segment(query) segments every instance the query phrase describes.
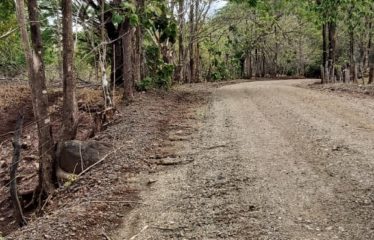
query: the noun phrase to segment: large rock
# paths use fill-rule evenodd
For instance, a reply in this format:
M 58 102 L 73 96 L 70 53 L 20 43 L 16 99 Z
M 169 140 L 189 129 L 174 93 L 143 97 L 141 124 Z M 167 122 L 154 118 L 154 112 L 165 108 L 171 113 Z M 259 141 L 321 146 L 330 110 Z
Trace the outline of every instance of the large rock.
M 58 144 L 56 154 L 58 166 L 58 170 L 61 170 L 67 173 L 71 173 L 78 174 L 88 167 L 100 160 L 104 156 L 112 149 L 112 145 L 107 143 L 91 140 L 87 141 L 71 140 Z

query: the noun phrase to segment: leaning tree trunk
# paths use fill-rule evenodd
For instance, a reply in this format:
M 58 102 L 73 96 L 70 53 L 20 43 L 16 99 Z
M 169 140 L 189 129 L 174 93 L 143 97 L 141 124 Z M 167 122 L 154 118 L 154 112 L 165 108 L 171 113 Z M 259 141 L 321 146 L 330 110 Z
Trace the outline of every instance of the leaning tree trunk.
M 37 11 L 37 0 L 28 0 L 28 6 L 32 47 L 31 47 L 27 31 L 26 22 L 24 11 L 24 4 L 23 0 L 16 0 L 17 19 L 20 27 L 21 37 L 26 59 L 30 88 L 31 86 L 31 92 L 34 117 L 36 120 L 38 131 L 38 139 L 40 163 L 39 172 L 39 187 L 40 193 L 44 193 L 48 195 L 53 193 L 55 189 L 53 178 L 54 148 L 54 143 L 51 131 L 50 117 L 48 113 L 48 96 L 45 81 L 45 77 L 44 66 L 42 58 L 42 46 L 40 30 L 40 24 Z
M 128 18 L 127 17 L 123 23 L 121 35 L 123 35 L 122 39 L 123 71 L 124 93 L 123 97 L 126 102 L 132 101 L 133 99 L 133 86 L 132 61 L 132 34 L 133 36 L 132 31 L 130 23 Z
M 74 62 L 74 42 L 72 26 L 72 0 L 62 0 L 62 4 L 63 34 L 63 115 L 62 140 L 70 140 L 76 138 L 77 124 L 77 113 L 76 90 L 76 82 L 73 69 L 74 67 L 73 60 Z

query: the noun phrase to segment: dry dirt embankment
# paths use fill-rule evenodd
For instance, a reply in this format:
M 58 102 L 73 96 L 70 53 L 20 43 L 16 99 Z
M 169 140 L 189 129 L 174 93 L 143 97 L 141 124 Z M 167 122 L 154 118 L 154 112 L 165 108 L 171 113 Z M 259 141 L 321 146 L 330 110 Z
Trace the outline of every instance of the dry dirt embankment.
M 174 143 L 191 135 L 195 130 L 192 126 L 197 117 L 194 110 L 204 102 L 209 93 L 202 86 L 192 87 L 173 90 L 169 92 L 157 91 L 136 94 L 134 102 L 128 106 L 117 102 L 120 114 L 115 123 L 106 130 L 98 134 L 95 139 L 111 143 L 115 146 L 112 153 L 107 157 L 103 163 L 95 167 L 81 178 L 68 186 L 60 188 L 44 208 L 44 215 L 38 218 L 27 213 L 29 225 L 14 232 L 15 225 L 7 197 L 8 193 L 5 185 L 0 185 L 5 194 L 1 206 L 0 219 L 1 223 L 0 236 L 6 234 L 8 239 L 102 239 L 114 229 L 118 228 L 127 212 L 137 206 L 143 204 L 143 200 L 138 197 L 139 189 L 131 186 L 130 181 L 131 177 L 141 172 L 145 174 L 162 170 L 168 164 L 175 164 L 180 160 L 175 156 Z M 6 168 L 2 168 L 1 172 L 7 175 Z M 174 133 L 174 139 L 169 137 L 169 133 Z
M 178 154 L 190 160 L 185 164 L 151 175 L 152 183 L 146 186 L 149 175 L 139 175 L 133 178 L 133 186 L 141 190 L 139 196 L 144 204 L 124 215 L 122 227 L 110 235 L 114 239 L 296 239 L 374 239 L 374 122 L 374 104 L 371 99 L 342 96 L 298 87 L 295 85 L 306 84 L 307 80 L 292 80 L 244 83 L 226 86 L 215 91 L 212 102 L 205 110 L 201 109 L 205 116 L 199 133 L 195 135 L 193 141 L 186 141 Z

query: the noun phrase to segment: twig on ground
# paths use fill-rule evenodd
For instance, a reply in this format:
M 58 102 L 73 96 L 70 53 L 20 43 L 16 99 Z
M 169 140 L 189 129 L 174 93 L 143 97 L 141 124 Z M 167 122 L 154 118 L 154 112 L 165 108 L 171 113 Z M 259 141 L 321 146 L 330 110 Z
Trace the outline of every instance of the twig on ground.
M 43 211 L 46 205 L 49 203 L 52 198 L 52 194 L 48 196 L 41 209 L 41 211 Z
M 218 145 L 207 147 L 205 148 L 208 150 L 210 150 L 218 148 L 223 148 L 228 146 L 225 144 L 220 144 L 222 145 Z
M 88 167 L 83 171 L 76 176 L 80 177 L 87 172 L 97 165 L 104 161 L 106 158 L 112 154 L 116 153 L 119 150 L 126 146 L 127 145 L 123 145 L 115 149 L 107 154 L 97 162 Z
M 137 201 L 133 201 L 117 200 L 92 200 L 88 202 L 95 203 L 132 203 L 146 205 L 145 203 Z
M 148 225 L 147 225 L 143 227 L 140 232 L 131 237 L 129 240 L 133 240 L 137 237 L 148 228 Z
M 105 229 L 103 227 L 102 230 L 102 234 L 106 239 L 107 240 L 111 240 L 111 238 L 105 233 Z

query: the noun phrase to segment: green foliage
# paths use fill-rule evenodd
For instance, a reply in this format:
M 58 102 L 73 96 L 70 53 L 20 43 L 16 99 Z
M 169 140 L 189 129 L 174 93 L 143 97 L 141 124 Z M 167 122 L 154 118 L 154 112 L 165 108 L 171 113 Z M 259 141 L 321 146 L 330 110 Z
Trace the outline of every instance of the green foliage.
M 131 26 L 138 26 L 140 23 L 139 18 L 139 14 L 137 13 L 136 6 L 134 3 L 127 1 L 122 3 L 119 7 L 111 8 L 108 4 L 106 7 L 106 11 L 111 11 L 112 13 L 112 19 L 111 17 L 112 22 L 117 28 L 119 24 L 120 24 L 127 19 L 129 20 Z
M 12 0 L 4 0 L 0 1 L 0 9 L 1 9 L 0 14 L 0 18 L 3 22 L 4 21 L 8 20 L 12 18 L 15 12 L 15 8 L 14 1 Z
M 301 1 L 291 0 L 286 1 L 266 0 L 257 0 L 255 4 L 243 4 L 243 1 L 232 1 L 210 20 L 207 27 L 216 29 L 204 43 L 204 52 L 203 59 L 204 65 L 208 66 L 206 72 L 210 73 L 212 79 L 232 78 L 239 77 L 244 70 L 244 62 L 250 55 L 252 60 L 252 74 L 258 74 L 262 73 L 262 59 L 265 58 L 266 63 L 266 74 L 275 74 L 275 72 L 282 75 L 293 74 L 297 75 L 306 69 L 309 64 L 319 63 L 321 56 L 321 31 L 315 23 L 319 16 L 314 9 L 316 6 L 315 1 L 299 0 Z M 229 74 L 226 77 L 222 68 L 218 69 L 221 65 L 228 69 Z
M 155 36 L 152 36 L 158 39 L 159 43 L 163 43 L 168 41 L 173 44 L 176 42 L 177 34 L 177 24 L 175 20 L 170 13 L 170 11 L 164 1 L 150 1 L 150 4 L 147 5 L 143 24 Z
M 228 68 L 223 64 L 218 64 L 214 70 L 210 73 L 210 76 L 207 76 L 209 80 L 210 79 L 214 81 L 217 81 L 226 80 L 230 78 L 230 72 Z
M 152 79 L 152 84 L 148 84 L 149 79 L 147 79 L 147 85 L 150 86 L 154 86 L 159 88 L 168 89 L 171 87 L 173 73 L 174 71 L 174 65 L 166 63 L 162 59 L 160 50 L 157 46 L 151 45 L 146 47 L 145 51 L 146 55 L 148 69 L 151 76 L 148 76 L 148 78 Z
M 167 90 L 171 87 L 173 73 L 174 71 L 174 65 L 164 63 L 160 65 L 156 75 L 155 82 L 156 86 Z
M 143 79 L 140 82 L 136 83 L 136 90 L 139 91 L 147 91 L 153 88 L 154 86 L 154 82 L 152 78 L 151 77 L 147 77 Z
M 257 4 L 258 0 L 230 0 L 230 2 L 242 4 L 246 4 L 251 7 L 255 7 Z
M 18 33 L 18 31 L 15 31 L 3 39 L 0 39 L 0 75 L 7 75 L 12 77 L 20 73 L 25 65 L 25 61 L 22 47 Z M 5 0 L 0 2 L 0 20 L 0 36 L 7 33 L 12 30 L 17 28 L 17 23 L 15 13 L 15 9 L 14 2 L 9 0 Z
M 124 10 L 128 13 L 132 14 L 136 13 L 136 7 L 134 3 L 127 1 L 122 3 L 121 2 L 121 6 L 123 10 Z

